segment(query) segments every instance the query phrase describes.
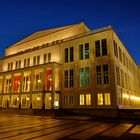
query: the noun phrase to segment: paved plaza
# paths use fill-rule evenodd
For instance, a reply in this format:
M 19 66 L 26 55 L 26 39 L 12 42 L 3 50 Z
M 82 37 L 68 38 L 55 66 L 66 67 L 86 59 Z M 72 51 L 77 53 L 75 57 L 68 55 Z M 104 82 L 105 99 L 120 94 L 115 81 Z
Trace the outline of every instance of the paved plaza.
M 127 122 L 107 121 L 99 121 L 92 119 L 92 120 L 85 117 L 81 117 L 75 116 L 68 117 L 54 118 L 42 116 L 17 115 L 11 114 L 0 114 L 0 139 L 5 140 L 54 140 L 58 139 L 69 140 L 96 139 L 100 140 L 101 139 L 105 140 L 108 139 L 116 140 L 114 139 L 130 139 L 130 140 L 134 138 L 140 140 L 140 124 L 138 123 Z

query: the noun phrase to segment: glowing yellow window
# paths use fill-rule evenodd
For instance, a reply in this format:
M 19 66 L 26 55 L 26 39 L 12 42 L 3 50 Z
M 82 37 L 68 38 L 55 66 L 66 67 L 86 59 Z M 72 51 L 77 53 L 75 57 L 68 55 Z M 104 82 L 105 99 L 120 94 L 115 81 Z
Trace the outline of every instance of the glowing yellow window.
M 98 105 L 103 105 L 103 94 L 102 93 L 98 93 L 97 95 L 98 101 Z
M 91 105 L 91 94 L 86 94 L 86 105 Z
M 80 105 L 84 105 L 84 94 L 81 94 L 80 97 Z
M 104 95 L 105 101 L 105 105 L 111 105 L 111 102 L 110 93 L 105 93 Z

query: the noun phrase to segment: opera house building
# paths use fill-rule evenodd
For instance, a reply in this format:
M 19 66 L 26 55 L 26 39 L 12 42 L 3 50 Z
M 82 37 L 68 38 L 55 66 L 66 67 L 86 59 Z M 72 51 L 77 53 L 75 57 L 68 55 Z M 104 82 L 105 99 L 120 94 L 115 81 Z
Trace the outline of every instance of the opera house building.
M 5 49 L 5 56 L 0 59 L 0 108 L 10 108 L 51 109 L 55 108 L 74 109 L 135 109 L 140 108 L 140 68 L 136 63 L 114 30 L 111 26 L 104 27 L 99 29 L 91 30 L 82 22 L 81 23 L 37 32 L 34 33 L 24 39 Z

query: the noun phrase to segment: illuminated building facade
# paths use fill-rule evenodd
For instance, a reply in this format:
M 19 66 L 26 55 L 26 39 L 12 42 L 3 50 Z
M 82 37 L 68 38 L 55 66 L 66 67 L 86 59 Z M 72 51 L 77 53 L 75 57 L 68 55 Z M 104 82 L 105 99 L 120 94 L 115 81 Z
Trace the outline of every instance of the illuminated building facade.
M 109 26 L 95 30 L 90 30 L 83 22 L 81 23 L 37 32 L 31 35 L 6 49 L 5 52 L 5 57 L 0 60 L 0 106 L 3 108 L 28 108 L 39 109 L 46 108 L 44 109 L 57 108 L 72 108 L 76 109 L 85 108 L 105 108 L 115 109 L 120 108 L 140 108 L 140 67 L 135 62 L 117 35 L 113 28 Z

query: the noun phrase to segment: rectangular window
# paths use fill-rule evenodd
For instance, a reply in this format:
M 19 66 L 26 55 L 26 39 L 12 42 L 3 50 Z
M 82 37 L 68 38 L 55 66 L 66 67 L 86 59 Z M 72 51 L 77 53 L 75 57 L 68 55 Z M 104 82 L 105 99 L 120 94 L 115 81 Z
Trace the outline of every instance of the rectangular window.
M 122 63 L 122 52 L 120 46 L 119 48 L 119 58 Z
M 72 47 L 70 47 L 70 62 L 73 62 L 74 60 L 74 48 Z
M 69 104 L 72 105 L 73 105 L 73 96 L 69 96 Z
M 27 61 L 27 65 L 29 68 L 30 64 L 30 58 L 28 58 Z
M 116 73 L 117 85 L 120 85 L 120 72 L 119 67 L 116 67 Z
M 65 63 L 69 62 L 68 61 L 68 48 L 65 48 Z
M 33 65 L 36 65 L 36 57 L 33 57 Z
M 18 69 L 18 61 L 16 61 L 16 65 L 15 68 Z
M 97 80 L 96 78 L 97 85 L 101 85 L 102 81 L 101 83 L 101 65 L 97 65 L 96 68 L 96 76 Z
M 10 69 L 10 63 L 8 63 L 8 72 Z
M 105 105 L 111 105 L 111 102 L 110 93 L 105 93 L 104 95 L 105 101 Z
M 47 59 L 47 54 L 44 54 L 44 63 L 46 63 Z
M 19 70 L 21 67 L 21 60 L 19 60 Z
M 125 54 L 123 52 L 123 61 L 124 65 L 126 65 L 125 60 Z
M 48 53 L 48 63 L 51 62 L 51 53 Z
M 97 96 L 97 101 L 98 105 L 103 105 L 103 94 L 102 93 L 98 93 Z
M 40 63 L 40 56 L 37 56 L 37 65 L 41 64 Z
M 108 65 L 106 63 L 104 66 L 103 64 L 103 68 L 104 80 L 104 84 L 109 84 L 108 71 Z
M 122 85 L 121 83 L 122 87 L 124 87 L 124 75 L 122 69 L 121 72 L 121 81 Z
M 67 88 L 68 88 L 68 70 L 65 70 L 64 75 L 64 87 Z
M 114 54 L 118 59 L 118 51 L 117 44 L 114 40 Z
M 70 87 L 73 87 L 74 83 L 74 73 L 73 69 L 71 69 L 69 75 L 70 73 Z
M 86 105 L 91 105 L 91 94 L 86 94 Z
M 79 60 L 83 60 L 83 44 L 81 45 L 79 45 Z
M 99 57 L 100 55 L 100 41 L 98 39 L 96 42 L 95 40 L 95 45 L 96 57 Z
M 13 68 L 13 62 L 11 62 L 11 71 Z
M 80 68 L 80 87 L 83 87 L 84 85 L 84 68 Z
M 24 67 L 26 67 L 26 59 L 24 59 Z
M 103 56 L 107 55 L 107 43 L 106 39 L 103 39 L 101 40 L 102 44 L 102 54 Z
M 80 105 L 84 105 L 85 104 L 84 101 L 84 94 L 80 94 Z
M 89 59 L 89 43 L 86 43 L 85 46 L 85 59 Z
M 89 67 L 85 67 L 85 86 L 88 87 L 90 86 L 90 71 Z

